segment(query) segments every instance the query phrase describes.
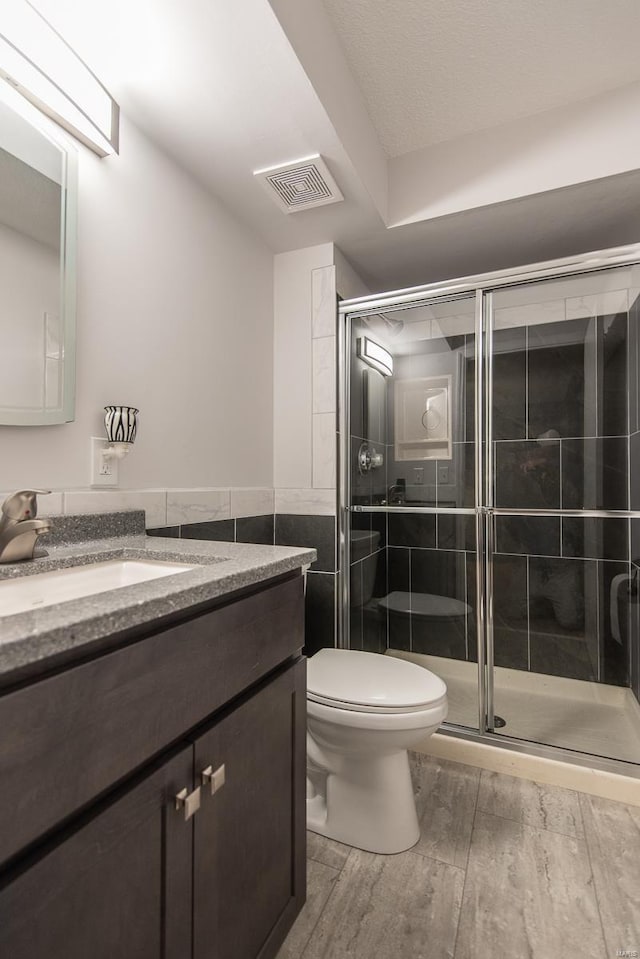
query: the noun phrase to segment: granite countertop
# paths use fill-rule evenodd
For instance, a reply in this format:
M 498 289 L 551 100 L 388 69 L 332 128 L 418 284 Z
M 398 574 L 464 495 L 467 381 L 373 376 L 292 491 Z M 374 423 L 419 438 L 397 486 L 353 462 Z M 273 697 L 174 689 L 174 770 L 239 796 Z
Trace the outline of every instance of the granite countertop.
M 0 589 L 0 683 L 11 683 L 88 653 L 109 648 L 109 638 L 136 627 L 152 626 L 156 622 L 197 605 L 309 565 L 317 558 L 313 549 L 153 537 L 137 534 L 48 547 L 48 555 L 26 563 L 0 565 L 0 584 L 6 580 L 68 567 L 120 559 L 142 559 L 191 564 L 198 564 L 196 568 L 138 584 L 110 590 L 83 598 L 7 616 L 1 616 L 2 603 Z

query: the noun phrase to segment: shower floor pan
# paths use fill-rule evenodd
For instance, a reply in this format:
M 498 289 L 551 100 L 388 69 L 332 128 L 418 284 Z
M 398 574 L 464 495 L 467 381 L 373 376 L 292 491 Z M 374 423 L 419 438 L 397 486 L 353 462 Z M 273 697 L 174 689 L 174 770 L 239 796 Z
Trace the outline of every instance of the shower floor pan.
M 590 754 L 640 764 L 640 706 L 628 688 L 496 667 L 494 675 L 494 711 L 506 720 L 505 728 L 496 730 L 496 736 L 502 734 L 527 741 L 557 746 Z M 448 722 L 477 729 L 478 719 L 477 690 L 477 664 L 422 654 L 389 649 L 387 653 L 422 665 L 441 677 L 447 683 L 449 704 Z

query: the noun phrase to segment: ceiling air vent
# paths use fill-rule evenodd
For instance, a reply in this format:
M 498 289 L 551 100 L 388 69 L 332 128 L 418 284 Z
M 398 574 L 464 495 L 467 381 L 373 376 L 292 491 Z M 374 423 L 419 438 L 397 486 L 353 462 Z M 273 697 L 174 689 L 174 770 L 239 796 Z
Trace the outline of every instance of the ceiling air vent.
M 259 179 L 284 212 L 289 213 L 305 210 L 343 200 L 343 196 L 320 155 L 315 155 L 289 163 L 253 172 L 254 176 Z

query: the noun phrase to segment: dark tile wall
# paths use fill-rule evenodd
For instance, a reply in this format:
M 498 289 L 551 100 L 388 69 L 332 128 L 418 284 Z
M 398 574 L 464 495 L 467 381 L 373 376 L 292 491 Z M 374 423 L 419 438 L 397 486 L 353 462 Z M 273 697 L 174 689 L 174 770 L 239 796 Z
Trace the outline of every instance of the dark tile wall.
M 275 545 L 305 546 L 317 549 L 318 558 L 307 574 L 305 606 L 305 652 L 309 657 L 322 648 L 336 646 L 336 603 L 335 599 L 337 583 L 336 546 L 336 521 L 334 516 L 276 514 L 275 519 Z
M 637 383 L 640 366 L 640 311 L 637 303 L 626 313 L 494 333 L 494 462 L 496 505 L 510 508 L 611 509 L 640 508 L 640 415 Z M 640 619 L 629 559 L 635 555 L 640 569 L 640 521 L 632 542 L 627 519 L 496 517 L 496 554 L 494 558 L 494 644 L 497 665 L 633 687 L 640 694 Z M 475 530 L 473 517 L 390 515 L 380 533 L 375 556 L 351 564 L 352 592 L 359 598 L 351 610 L 353 647 L 377 650 L 388 646 L 472 660 L 476 657 L 475 618 Z M 454 443 L 454 460 L 447 463 L 455 476 L 465 476 L 463 505 L 473 506 L 473 362 L 467 355 L 462 442 Z M 425 593 L 456 598 L 470 607 L 463 618 L 436 623 L 415 611 Z M 424 503 L 447 505 L 447 484 L 439 483 L 439 462 L 424 461 L 410 465 L 424 468 Z M 387 479 L 392 484 L 403 467 L 393 462 L 393 409 L 389 392 L 387 427 Z M 394 591 L 408 594 L 408 612 L 388 612 L 379 602 Z M 372 478 L 355 477 L 354 489 L 361 502 L 376 503 Z M 374 529 L 372 516 L 354 516 L 353 529 Z M 352 439 L 352 456 L 365 432 L 366 411 L 360 418 L 362 433 Z M 611 604 L 617 604 L 620 624 L 615 630 Z M 354 410 L 364 398 L 352 391 Z M 375 576 L 366 567 L 375 561 Z M 461 456 L 461 472 L 454 461 Z
M 149 529 L 145 532 L 150 536 L 196 539 L 214 541 L 246 543 L 252 543 L 264 545 L 274 545 L 274 516 L 271 514 L 259 516 L 220 520 Z
M 309 656 L 321 648 L 335 646 L 335 600 L 336 578 L 335 516 L 302 516 L 286 514 L 276 514 L 198 523 L 146 530 L 148 535 L 271 545 L 307 546 L 318 550 L 318 560 L 313 565 L 307 575 L 305 606 L 305 652 Z
M 640 510 L 640 296 L 630 305 L 629 320 L 629 399 L 629 480 L 630 510 Z M 640 700 L 640 520 L 632 519 L 631 523 L 630 546 L 633 580 L 626 594 L 622 594 L 627 610 L 626 623 L 630 638 L 629 672 L 631 688 L 637 700 Z
M 495 505 L 503 508 L 629 509 L 628 487 L 629 384 L 637 380 L 637 371 L 629 370 L 633 321 L 631 312 L 556 323 L 533 325 L 524 330 L 504 330 L 494 333 L 494 437 Z

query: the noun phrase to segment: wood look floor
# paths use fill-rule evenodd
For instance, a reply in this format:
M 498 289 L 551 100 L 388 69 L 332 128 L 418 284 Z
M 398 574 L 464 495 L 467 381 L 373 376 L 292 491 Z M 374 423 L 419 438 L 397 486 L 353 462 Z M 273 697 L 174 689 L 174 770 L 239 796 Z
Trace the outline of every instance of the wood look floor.
M 640 808 L 422 755 L 414 755 L 412 768 L 422 838 L 410 851 L 394 856 L 374 855 L 308 833 L 308 900 L 279 954 L 277 959 L 560 959 L 611 959 L 623 955 L 640 957 Z

